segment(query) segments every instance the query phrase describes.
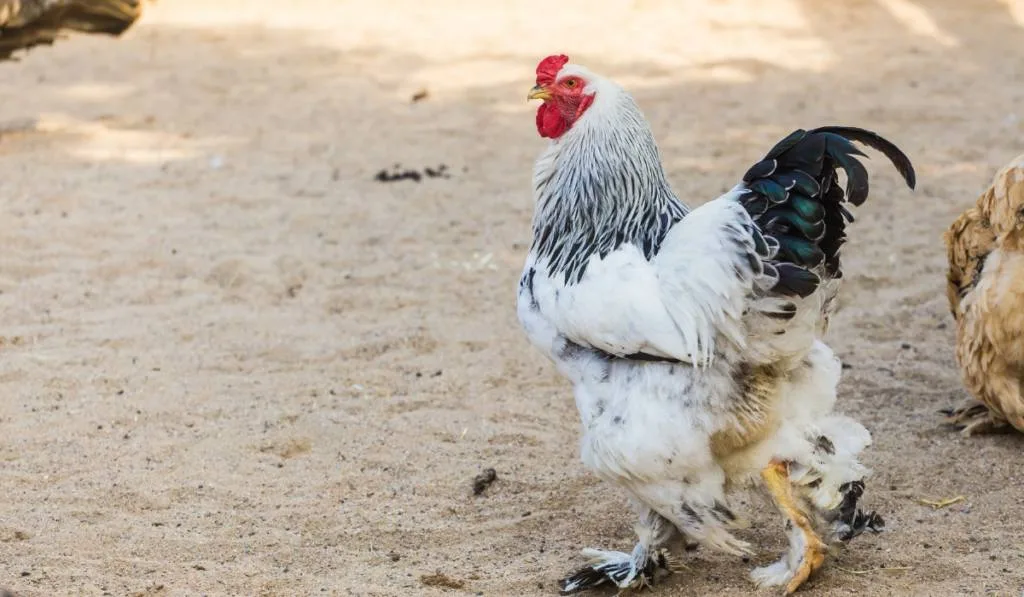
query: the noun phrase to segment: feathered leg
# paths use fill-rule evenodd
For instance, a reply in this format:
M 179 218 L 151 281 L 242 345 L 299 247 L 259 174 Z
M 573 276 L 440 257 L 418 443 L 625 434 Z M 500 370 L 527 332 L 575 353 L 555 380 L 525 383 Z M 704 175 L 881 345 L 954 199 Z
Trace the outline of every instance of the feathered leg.
M 884 522 L 879 514 L 857 508 L 869 471 L 859 461 L 859 455 L 870 442 L 870 435 L 866 429 L 855 421 L 841 415 L 832 415 L 818 420 L 814 434 L 806 438 L 809 448 L 799 462 L 790 463 L 790 480 L 797 493 L 809 503 L 818 522 L 822 522 L 829 544 L 845 543 L 866 531 L 879 532 L 884 528 Z
M 641 588 L 653 584 L 655 575 L 658 569 L 671 570 L 671 562 L 666 550 L 659 548 L 673 537 L 675 530 L 672 524 L 653 510 L 635 500 L 634 506 L 640 517 L 634 528 L 638 536 L 638 542 L 631 553 L 590 549 L 584 549 L 583 554 L 589 560 L 587 565 L 561 581 L 561 594 L 566 595 L 596 587 L 609 582 L 622 589 L 631 588 Z
M 804 506 L 794 494 L 789 473 L 789 462 L 773 460 L 760 474 L 773 500 L 780 511 L 787 518 L 786 527 L 790 542 L 790 550 L 782 560 L 769 566 L 756 569 L 752 572 L 752 577 L 759 585 L 772 586 L 786 584 L 786 594 L 794 593 L 823 563 L 827 547 L 814 530 L 811 519 Z
M 640 517 L 636 529 L 639 540 L 631 554 L 619 552 L 588 549 L 582 553 L 590 558 L 589 565 L 562 581 L 562 592 L 566 594 L 593 587 L 610 580 L 620 588 L 639 588 L 651 585 L 657 568 L 663 568 L 672 571 L 673 563 L 666 550 L 660 549 L 678 530 L 687 538 L 707 547 L 735 555 L 746 555 L 750 553 L 748 544 L 734 537 L 728 529 L 741 527 L 745 524 L 727 506 L 724 495 L 724 472 L 720 469 L 711 469 L 709 464 L 698 482 L 663 482 L 630 487 L 634 497 L 633 503 Z
M 823 563 L 826 546 L 837 547 L 867 531 L 880 532 L 884 527 L 884 520 L 876 513 L 858 509 L 858 503 L 864 491 L 868 470 L 858 462 L 857 456 L 870 442 L 870 436 L 866 429 L 846 417 L 834 415 L 819 420 L 814 434 L 807 438 L 800 462 L 774 459 L 761 474 L 772 497 L 787 519 L 786 531 L 790 541 L 790 550 L 779 562 L 754 571 L 751 576 L 760 585 L 786 585 L 787 594 L 795 590 Z M 822 530 L 824 538 L 815 532 L 815 527 Z

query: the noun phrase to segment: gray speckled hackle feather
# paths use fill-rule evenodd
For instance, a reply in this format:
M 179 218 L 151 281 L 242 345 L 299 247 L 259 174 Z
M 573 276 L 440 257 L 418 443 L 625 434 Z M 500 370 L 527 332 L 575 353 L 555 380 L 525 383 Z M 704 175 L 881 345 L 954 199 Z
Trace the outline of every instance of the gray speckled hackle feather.
M 629 104 L 616 111 L 622 118 L 616 127 L 598 131 L 582 121 L 558 142 L 561 146 L 553 157 L 560 163 L 534 182 L 538 204 L 533 223 L 533 248 L 539 259 L 549 259 L 548 271 L 553 275 L 562 274 L 566 284 L 580 282 L 590 258 L 596 253 L 602 257 L 626 243 L 635 244 L 649 260 L 655 255 L 668 230 L 690 211 L 674 194 L 666 178 L 652 133 L 635 103 L 627 94 L 622 94 L 618 101 Z

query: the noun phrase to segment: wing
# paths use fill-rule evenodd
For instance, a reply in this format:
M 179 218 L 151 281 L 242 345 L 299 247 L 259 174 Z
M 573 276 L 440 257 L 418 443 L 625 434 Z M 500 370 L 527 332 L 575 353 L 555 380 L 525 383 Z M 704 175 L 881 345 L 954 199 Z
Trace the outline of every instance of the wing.
M 947 251 L 947 296 L 951 312 L 954 318 L 960 320 L 960 304 L 965 295 L 975 287 L 979 281 L 986 256 L 994 249 L 995 238 L 991 229 L 985 222 L 980 212 L 975 206 L 964 211 L 949 227 L 943 236 Z
M 767 289 L 775 280 L 765 277 L 764 262 L 771 250 L 742 206 L 728 193 L 725 199 L 712 201 L 694 210 L 670 228 L 656 255 L 649 261 L 638 247 L 627 243 L 602 258 L 592 260 L 580 282 L 567 284 L 561 275 L 548 276 L 544 264 L 529 260 L 523 279 L 520 302 L 544 317 L 560 335 L 576 344 L 597 349 L 620 358 L 678 361 L 701 365 L 709 363 L 716 351 L 716 340 L 722 336 L 742 345 L 742 319 L 746 298 L 758 282 Z
M 659 281 L 659 298 L 672 320 L 690 360 L 699 364 L 709 363 L 716 353 L 716 340 L 723 339 L 740 349 L 745 345 L 743 318 L 754 290 L 762 293 L 777 284 L 778 273 L 768 262 L 777 248 L 765 239 L 737 200 L 744 190 L 738 187 L 732 191 L 695 209 L 669 231 L 654 261 Z

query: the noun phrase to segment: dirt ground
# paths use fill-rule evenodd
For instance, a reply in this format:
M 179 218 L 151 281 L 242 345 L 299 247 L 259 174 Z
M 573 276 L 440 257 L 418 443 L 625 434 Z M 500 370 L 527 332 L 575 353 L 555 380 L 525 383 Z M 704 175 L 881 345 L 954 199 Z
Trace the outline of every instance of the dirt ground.
M 917 163 L 920 185 L 912 194 L 878 157 L 870 162 L 874 193 L 851 230 L 844 301 L 829 340 L 847 364 L 839 402 L 875 434 L 866 504 L 883 512 L 890 531 L 858 540 L 807 585 L 804 595 L 1020 595 L 1024 584 L 1022 436 L 965 438 L 940 427 L 937 411 L 964 397 L 952 355 L 953 331 L 944 296 L 943 228 L 983 189 L 997 168 L 1024 149 L 1024 3 L 974 0 L 524 1 L 518 2 L 370 1 L 160 0 L 123 39 L 74 37 L 0 67 L 0 584 L 23 596 L 118 595 L 553 595 L 559 578 L 581 563 L 580 547 L 631 548 L 632 522 L 621 495 L 583 470 L 577 454 L 578 422 L 568 386 L 525 340 L 514 316 L 515 288 L 529 240 L 531 166 L 541 146 L 526 97 L 538 58 L 560 51 L 631 88 L 653 124 L 673 183 L 684 199 L 698 205 L 727 188 L 777 140 L 794 128 L 839 123 L 876 129 L 902 146 Z M 762 549 L 751 564 L 704 551 L 685 554 L 686 569 L 655 589 L 653 595 L 748 595 L 750 566 L 773 560 L 784 546 L 778 518 L 756 500 L 740 497 L 755 526 L 744 534 Z M 450 177 L 380 184 L 373 175 L 397 163 L 408 169 L 447 165 Z M 499 477 L 479 498 L 471 495 L 472 478 L 492 466 Z M 917 502 L 957 496 L 965 500 L 938 510 Z

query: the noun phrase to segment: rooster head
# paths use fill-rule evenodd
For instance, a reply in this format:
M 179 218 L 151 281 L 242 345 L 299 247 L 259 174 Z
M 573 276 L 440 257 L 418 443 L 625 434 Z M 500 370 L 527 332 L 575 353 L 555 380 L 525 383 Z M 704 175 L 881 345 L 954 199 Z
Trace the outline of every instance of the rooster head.
M 569 58 L 564 55 L 552 55 L 542 60 L 538 65 L 536 71 L 536 84 L 528 94 L 528 99 L 539 99 L 543 101 L 537 112 L 536 123 L 539 134 L 543 137 L 557 139 L 570 129 L 590 106 L 594 98 L 594 91 L 588 92 L 588 81 L 586 71 L 577 67 L 566 68 Z

